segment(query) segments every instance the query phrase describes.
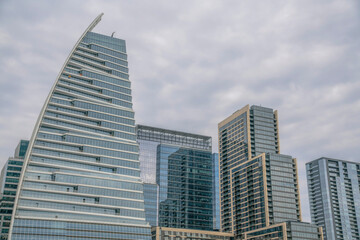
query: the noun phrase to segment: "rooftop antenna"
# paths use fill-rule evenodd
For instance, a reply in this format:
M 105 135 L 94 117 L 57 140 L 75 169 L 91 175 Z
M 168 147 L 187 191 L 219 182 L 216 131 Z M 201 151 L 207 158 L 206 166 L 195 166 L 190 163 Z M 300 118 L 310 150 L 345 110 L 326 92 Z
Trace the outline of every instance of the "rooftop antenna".
M 115 32 L 113 32 L 111 36 L 112 38 L 114 36 Z

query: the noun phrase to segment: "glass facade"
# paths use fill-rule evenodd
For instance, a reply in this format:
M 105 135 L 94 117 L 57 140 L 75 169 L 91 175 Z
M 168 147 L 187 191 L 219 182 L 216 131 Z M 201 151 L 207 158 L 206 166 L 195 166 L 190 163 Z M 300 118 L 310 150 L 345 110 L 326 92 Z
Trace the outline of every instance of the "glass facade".
M 313 224 L 302 222 L 289 221 L 287 222 L 286 223 L 286 229 L 287 239 L 290 240 L 314 240 L 323 239 L 322 229 L 317 226 Z
M 272 111 L 274 109 L 257 106 L 251 106 L 249 113 L 250 119 L 250 128 L 251 144 L 251 148 L 252 158 L 262 153 L 279 153 L 280 146 L 279 145 L 279 140 L 277 120 L 277 111 Z
M 0 187 L 1 198 L 0 203 L 0 239 L 8 239 L 8 234 L 12 216 L 15 198 L 16 193 L 25 155 L 28 147 L 29 141 L 25 140 L 21 140 L 18 145 L 15 151 L 14 157 L 9 158 L 5 164 L 1 172 L 0 181 L 1 184 Z
M 131 84 L 128 79 L 126 46 L 124 40 L 90 32 L 101 19 L 102 13 L 88 28 L 74 47 L 49 95 L 39 118 L 29 145 L 29 151 L 24 161 L 24 169 L 19 182 L 20 187 L 15 202 L 15 209 L 10 230 L 11 239 L 139 239 L 151 239 L 150 225 L 145 221 L 143 186 L 140 178 L 139 149 L 136 139 L 134 115 L 131 99 Z
M 360 239 L 360 164 L 358 163 L 323 157 L 306 164 L 311 216 L 312 222 L 323 227 L 324 233 L 324 238 L 329 240 L 342 239 Z
M 148 221 L 151 226 L 157 226 L 158 224 L 158 196 L 159 188 L 157 184 L 145 183 L 144 184 L 144 192 L 145 210 L 146 220 Z
M 140 176 L 144 184 L 144 190 L 145 212 L 147 222 L 152 226 L 158 226 L 158 196 L 159 188 L 156 181 L 156 165 L 157 147 L 159 142 L 155 141 L 151 141 L 142 139 L 141 131 L 139 130 L 139 125 L 137 125 L 137 142 L 139 143 L 139 153 L 140 167 L 141 171 Z
M 16 148 L 14 156 L 16 158 L 24 159 L 25 156 L 28 148 L 29 142 L 28 140 L 20 140 L 20 141 L 17 147 Z
M 152 127 L 141 125 L 137 125 L 137 138 L 140 148 L 140 159 L 141 177 L 146 188 L 151 186 L 152 191 L 148 194 L 156 197 L 156 200 L 147 197 L 147 192 L 145 189 L 145 206 L 148 206 L 147 220 L 154 226 L 212 230 L 213 226 L 213 165 L 211 150 L 211 138 L 206 136 Z M 158 210 L 156 221 L 154 211 L 156 208 Z M 158 187 L 157 196 L 154 191 Z
M 252 231 L 246 232 L 243 239 L 246 240 L 270 240 L 274 239 L 279 240 L 283 240 L 287 239 L 286 236 L 286 225 L 284 224 L 277 224 L 269 227 L 266 227 L 262 228 Z
M 216 230 L 220 230 L 220 202 L 219 183 L 219 162 L 218 153 L 213 153 L 212 155 L 213 169 L 213 195 L 213 229 Z
M 245 232 L 264 227 L 273 224 L 280 223 L 286 221 L 301 221 L 300 204 L 298 190 L 296 166 L 296 161 L 291 156 L 267 153 L 258 156 L 231 169 L 232 183 L 234 226 L 234 233 L 240 235 Z
M 145 183 L 156 184 L 156 165 L 157 147 L 159 143 L 159 142 L 143 140 L 138 136 L 137 140 L 139 144 L 140 152 L 139 150 L 140 154 L 139 156 L 141 173 L 140 174 L 141 178 L 144 182 Z
M 265 176 L 263 174 L 266 168 L 263 155 L 262 155 L 240 164 L 238 166 L 231 169 L 232 183 L 231 181 L 232 189 L 232 195 L 233 217 L 234 220 L 233 225 L 233 233 L 238 236 L 239 236 L 245 232 L 259 228 L 265 227 L 269 218 L 267 201 L 266 180 Z
M 219 147 L 220 169 L 220 188 L 221 230 L 225 232 L 233 232 L 233 218 L 231 188 L 231 180 L 232 178 L 230 170 L 232 168 L 243 162 L 246 162 L 249 158 L 249 147 L 248 143 L 249 135 L 248 136 L 249 122 L 248 111 L 239 110 L 230 117 L 226 119 L 219 124 Z
M 157 180 L 159 187 L 159 226 L 178 228 L 209 230 L 213 230 L 212 182 L 212 163 L 211 152 L 200 150 L 190 149 L 162 144 L 158 145 L 157 174 Z
M 267 184 L 269 212 L 270 220 L 269 218 L 270 224 L 280 223 L 286 221 L 301 221 L 300 202 L 299 190 L 296 159 L 294 159 L 290 156 L 281 154 L 267 153 L 266 156 L 266 171 L 267 175 L 266 177 L 268 184 Z

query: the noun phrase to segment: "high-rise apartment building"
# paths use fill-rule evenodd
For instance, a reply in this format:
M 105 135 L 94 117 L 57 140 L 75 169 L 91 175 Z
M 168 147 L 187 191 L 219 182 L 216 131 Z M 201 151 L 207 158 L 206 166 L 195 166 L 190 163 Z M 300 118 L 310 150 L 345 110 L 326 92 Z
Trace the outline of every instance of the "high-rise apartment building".
M 300 202 L 298 188 L 297 171 L 296 160 L 290 156 L 278 154 L 264 153 L 231 169 L 232 181 L 231 180 L 232 188 L 233 224 L 233 232 L 239 235 L 245 232 L 264 227 L 277 223 L 288 221 L 301 221 Z
M 257 106 L 252 106 L 251 108 L 247 105 L 219 123 L 218 127 L 219 141 L 220 169 L 220 190 L 222 230 L 226 232 L 233 232 L 237 231 L 235 226 L 236 218 L 235 218 L 232 183 L 235 179 L 233 174 L 236 174 L 235 168 L 241 165 L 246 166 L 252 166 L 252 161 L 265 161 L 262 156 L 256 157 L 262 153 L 279 153 L 279 144 L 277 112 L 271 109 Z M 256 220 L 256 225 L 265 226 L 263 221 L 265 218 L 265 208 L 261 214 L 258 210 L 253 213 L 263 215 L 262 221 Z M 253 180 L 260 181 L 258 185 L 262 184 L 261 192 L 265 188 L 263 179 L 258 177 Z M 238 219 L 244 224 L 251 228 L 253 224 L 243 221 L 245 220 Z M 242 203 L 246 208 L 248 204 Z M 262 166 L 258 165 L 256 167 L 260 168 Z M 262 169 L 260 169 L 259 174 L 261 173 Z M 247 218 L 250 216 L 244 216 Z
M 212 152 L 211 137 L 141 125 L 137 125 L 137 138 L 140 148 L 140 162 L 141 174 L 145 187 L 148 191 L 144 190 L 146 211 L 148 215 L 148 220 L 152 226 L 188 229 L 213 230 L 212 177 Z M 156 202 L 154 200 L 155 191 L 158 191 L 157 195 Z
M 351 240 L 360 239 L 360 163 L 353 162 L 323 157 L 306 164 L 309 196 L 311 215 L 312 222 L 323 227 L 324 233 L 324 238 L 328 240 Z
M 0 239 L 8 239 L 8 235 L 14 203 L 21 171 L 23 165 L 23 161 L 28 147 L 29 141 L 25 140 L 21 140 L 18 145 L 15 151 L 14 157 L 10 157 L 4 166 L 1 172 L 0 181 L 0 192 L 1 196 L 0 203 L 0 233 L 1 231 Z
M 259 239 L 263 234 L 271 232 L 274 224 L 289 223 L 287 229 L 291 229 L 291 222 L 301 222 L 301 214 L 299 188 L 297 169 L 297 161 L 290 156 L 280 154 L 278 123 L 277 112 L 265 107 L 247 105 L 218 124 L 219 143 L 220 171 L 221 231 L 231 232 L 238 236 L 244 237 L 247 233 L 251 232 L 252 239 Z M 284 237 L 291 237 L 283 227 Z M 304 223 L 304 234 L 312 229 L 307 229 Z M 262 239 L 271 239 L 271 234 L 267 237 Z M 302 239 L 313 239 L 311 237 Z
M 90 25 L 75 45 L 60 72 L 57 79 L 50 92 L 38 119 L 30 141 L 18 187 L 9 235 L 12 240 L 25 239 L 146 239 L 151 239 L 150 225 L 145 221 L 143 186 L 140 178 L 139 149 L 136 139 L 134 113 L 132 107 L 131 84 L 129 80 L 126 47 L 124 40 L 92 32 L 92 30 L 101 19 L 102 13 Z

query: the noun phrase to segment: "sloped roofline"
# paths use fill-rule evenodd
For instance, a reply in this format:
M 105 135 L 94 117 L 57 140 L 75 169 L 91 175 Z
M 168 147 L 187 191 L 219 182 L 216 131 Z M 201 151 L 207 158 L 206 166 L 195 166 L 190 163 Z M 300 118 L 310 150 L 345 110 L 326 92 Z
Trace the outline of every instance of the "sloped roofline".
M 41 121 L 43 119 L 46 108 L 49 103 L 51 97 L 62 73 L 67 65 L 71 57 L 80 43 L 88 32 L 92 31 L 93 28 L 100 22 L 102 17 L 105 13 L 102 13 L 97 16 L 87 28 L 78 40 L 72 49 L 62 67 L 57 77 L 55 82 L 52 87 L 42 108 L 38 118 L 31 136 L 27 152 L 25 156 L 23 166 L 19 180 L 16 196 L 14 203 L 12 216 L 10 226 L 9 232 L 8 239 L 11 239 L 13 226 L 16 212 L 17 208 L 20 191 L 22 187 L 24 176 L 29 160 L 37 133 L 38 133 Z

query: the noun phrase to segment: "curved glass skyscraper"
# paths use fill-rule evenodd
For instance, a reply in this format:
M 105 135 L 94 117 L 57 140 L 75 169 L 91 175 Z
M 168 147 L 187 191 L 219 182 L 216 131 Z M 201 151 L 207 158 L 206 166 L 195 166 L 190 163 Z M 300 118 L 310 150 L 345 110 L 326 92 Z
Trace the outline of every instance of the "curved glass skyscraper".
M 13 240 L 28 239 L 150 239 L 150 228 L 145 219 L 143 193 L 143 187 L 141 182 L 134 120 L 125 41 L 91 32 L 94 27 L 101 19 L 102 13 L 91 24 L 77 42 L 65 63 L 45 103 L 35 127 L 24 162 L 23 171 L 20 178 L 18 191 L 15 201 L 9 236 Z

